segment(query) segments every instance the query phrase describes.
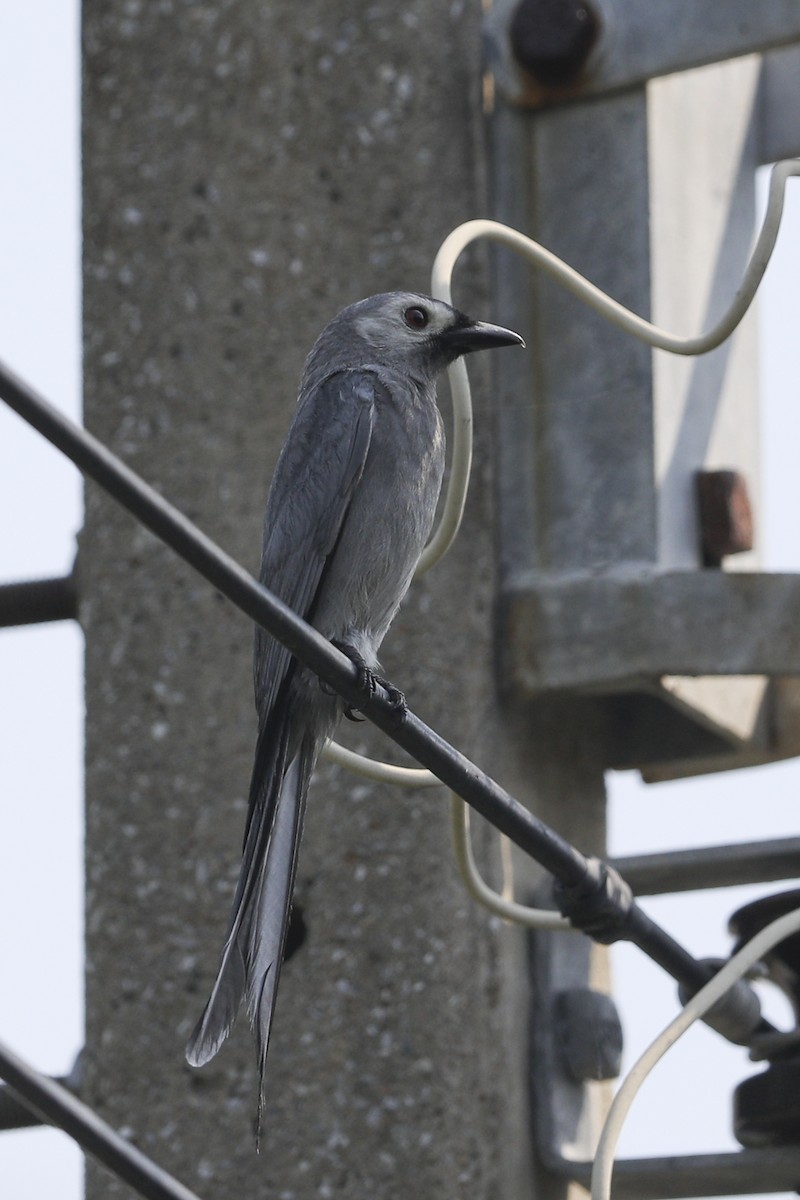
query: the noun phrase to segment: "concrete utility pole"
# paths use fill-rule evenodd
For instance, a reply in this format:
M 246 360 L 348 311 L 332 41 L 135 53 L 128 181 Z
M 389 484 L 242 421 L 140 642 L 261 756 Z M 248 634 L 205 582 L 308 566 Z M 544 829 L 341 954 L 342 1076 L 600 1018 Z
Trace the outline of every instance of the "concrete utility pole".
M 324 766 L 310 801 L 297 893 L 309 934 L 283 975 L 270 1058 L 263 1152 L 254 1152 L 256 1073 L 247 1022 L 211 1066 L 195 1073 L 183 1062 L 183 1046 L 212 979 L 236 875 L 254 738 L 249 624 L 91 486 L 81 550 L 82 614 L 87 646 L 87 1100 L 202 1196 L 510 1196 L 508 1144 L 520 1108 L 509 1076 L 523 1053 L 522 1033 L 510 1033 L 500 931 L 467 899 L 454 874 L 445 795 L 393 792 Z M 263 506 L 273 463 L 290 420 L 303 359 L 318 331 L 344 303 L 397 285 L 426 289 L 434 251 L 451 227 L 481 211 L 479 11 L 473 6 L 375 3 L 358 11 L 343 3 L 272 5 L 255 2 L 133 5 L 84 3 L 84 255 L 86 424 L 234 555 L 256 570 Z M 486 762 L 494 697 L 487 379 L 476 386 L 481 444 L 465 532 L 445 564 L 414 588 L 385 649 L 385 669 L 436 728 Z M 465 306 L 499 320 L 503 313 L 461 278 L 458 296 Z M 88 1166 L 88 1197 L 123 1194 L 99 1167 Z M 356 730 L 357 743 L 386 756 L 386 742 Z
M 229 551 L 255 570 L 270 471 L 290 418 L 303 358 L 320 327 L 347 301 L 398 285 L 425 289 L 435 248 L 456 223 L 488 212 L 536 237 L 638 312 L 694 331 L 735 287 L 752 226 L 752 169 L 771 145 L 758 116 L 778 108 L 787 60 L 748 58 L 649 85 L 647 79 L 800 38 L 800 4 L 778 4 L 782 21 L 748 25 L 750 5 L 729 0 L 708 31 L 690 0 L 604 0 L 599 19 L 555 51 L 537 41 L 560 4 L 497 5 L 490 18 L 494 98 L 488 161 L 483 153 L 478 6 L 410 3 L 268 5 L 252 0 L 182 4 L 84 3 L 84 259 L 86 424 Z M 87 639 L 87 1101 L 203 1197 L 535 1197 L 564 1195 L 561 1154 L 588 1155 L 603 1089 L 566 1080 L 543 1020 L 528 1064 L 531 989 L 523 934 L 499 928 L 466 899 L 452 867 L 444 796 L 388 791 L 323 766 L 311 795 L 297 891 L 308 935 L 283 975 L 269 1065 L 263 1153 L 254 1155 L 255 1063 L 246 1027 L 202 1073 L 185 1066 L 182 1047 L 208 991 L 235 881 L 254 737 L 248 623 L 91 487 L 80 555 L 81 617 Z M 736 467 L 754 485 L 753 330 L 697 366 L 666 363 L 501 255 L 490 294 L 479 275 L 458 280 L 457 301 L 530 337 L 528 367 L 498 356 L 493 385 L 476 371 L 478 454 L 464 533 L 444 564 L 415 586 L 386 644 L 385 671 L 423 716 L 586 852 L 605 852 L 605 768 L 632 765 L 667 774 L 797 752 L 796 723 L 780 745 L 764 736 L 763 705 L 782 703 L 765 681 L 743 682 L 731 717 L 707 689 L 680 679 L 698 672 L 645 643 L 647 629 L 676 607 L 674 572 L 705 580 L 694 532 L 693 477 L 699 467 Z M 607 987 L 605 955 L 577 936 L 533 955 L 539 1016 L 565 985 Z M 611 648 L 602 623 L 626 584 L 630 621 Z M 762 646 L 719 663 L 719 673 L 766 674 Z M 90 1165 L 88 1198 L 126 1194 Z M 735 605 L 726 572 L 713 571 L 713 602 Z M 391 755 L 382 739 L 357 730 L 357 748 Z M 541 872 L 517 863 L 518 891 L 541 882 Z M 529 1077 L 538 1082 L 535 1151 Z M 533 8 L 530 38 L 511 20 Z

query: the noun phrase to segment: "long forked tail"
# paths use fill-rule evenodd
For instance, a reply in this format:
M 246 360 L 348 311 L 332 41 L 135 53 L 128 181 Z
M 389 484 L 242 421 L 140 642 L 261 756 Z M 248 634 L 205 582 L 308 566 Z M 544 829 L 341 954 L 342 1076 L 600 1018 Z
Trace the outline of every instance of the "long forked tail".
M 285 769 L 285 741 L 280 745 L 248 825 L 242 867 L 233 906 L 229 929 L 211 996 L 187 1046 L 186 1057 L 191 1065 L 201 1066 L 216 1054 L 230 1031 L 244 996 L 258 1047 L 260 1079 L 259 1100 L 259 1125 L 262 1104 L 265 1063 L 290 912 L 308 784 L 319 749 L 319 739 L 307 737 Z
M 304 744 L 286 772 L 277 809 L 272 836 L 248 935 L 246 982 L 246 995 L 249 1019 L 257 1042 L 259 1069 L 259 1092 L 258 1125 L 260 1130 L 263 1103 L 266 1060 L 289 921 L 309 782 L 318 751 L 317 744 Z
M 228 928 L 215 981 L 208 1001 L 187 1045 L 186 1056 L 191 1066 L 201 1066 L 213 1058 L 230 1032 L 239 1010 L 247 986 L 249 933 L 256 909 L 276 816 L 280 803 L 286 769 L 287 750 L 290 733 L 289 722 L 268 722 L 260 734 L 252 777 L 249 813 L 244 841 L 242 861 Z

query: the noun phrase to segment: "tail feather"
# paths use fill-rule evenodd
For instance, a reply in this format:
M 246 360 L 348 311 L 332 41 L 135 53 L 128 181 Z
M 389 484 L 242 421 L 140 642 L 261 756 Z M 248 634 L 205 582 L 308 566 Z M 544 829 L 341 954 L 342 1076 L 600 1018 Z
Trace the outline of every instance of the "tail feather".
M 266 861 L 249 930 L 246 955 L 247 969 L 246 997 L 249 1017 L 257 1042 L 260 1079 L 259 1096 L 259 1127 L 263 1103 L 265 1066 L 289 921 L 309 781 L 319 747 L 314 739 L 309 746 L 305 741 L 287 770 L 282 786 Z
M 253 925 L 266 862 L 269 856 L 273 830 L 286 770 L 287 749 L 291 730 L 290 721 L 283 721 L 277 730 L 265 730 L 260 742 L 253 780 L 250 811 L 243 852 L 242 864 L 233 901 L 230 920 L 217 974 L 210 997 L 187 1045 L 186 1057 L 191 1066 L 201 1066 L 213 1058 L 231 1031 L 247 987 L 250 931 Z
M 186 1046 L 186 1059 L 191 1066 L 200 1067 L 214 1057 L 229 1034 L 235 1021 L 246 986 L 246 973 L 237 931 L 233 931 L 225 944 L 218 973 L 209 1000 Z
M 298 785 L 300 764 L 297 758 L 290 764 L 283 782 L 268 852 L 255 903 L 247 941 L 247 979 L 246 994 L 249 1016 L 261 1050 L 268 1037 L 278 979 L 284 937 L 290 906 L 299 826 L 303 801 Z

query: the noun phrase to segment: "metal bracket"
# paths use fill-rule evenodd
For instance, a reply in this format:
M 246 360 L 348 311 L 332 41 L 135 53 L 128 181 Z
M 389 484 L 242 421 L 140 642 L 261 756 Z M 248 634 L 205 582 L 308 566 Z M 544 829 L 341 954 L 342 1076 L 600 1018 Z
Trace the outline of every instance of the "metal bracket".
M 537 0 L 496 0 L 488 11 L 485 26 L 488 64 L 499 90 L 509 103 L 530 109 L 601 95 L 640 85 L 652 78 L 750 54 L 786 46 L 800 39 L 800 4 L 795 0 L 775 0 L 769 5 L 754 5 L 748 0 L 726 0 L 725 5 L 706 5 L 694 0 L 670 0 L 669 5 L 653 5 L 652 0 L 583 0 L 583 4 Z M 511 31 L 529 9 L 530 23 L 548 54 L 537 54 L 535 45 L 521 46 Z M 565 64 L 559 76 L 540 69 L 541 58 Z M 580 24 L 592 26 L 593 37 L 581 36 L 575 17 L 579 7 L 587 14 Z M 559 55 L 550 43 L 564 42 L 564 52 Z
M 598 1081 L 614 1078 L 619 1072 L 622 1048 L 622 1030 L 611 997 L 585 987 L 591 975 L 592 941 L 579 933 L 566 939 L 562 934 L 534 931 L 529 934 L 529 960 L 534 1000 L 531 1023 L 531 1081 L 536 1140 L 545 1166 L 555 1159 L 578 1160 L 588 1157 L 593 1149 L 593 1135 L 602 1111 Z M 576 1011 L 583 1014 L 584 1028 L 579 1031 L 575 1022 Z
M 796 616 L 800 606 L 800 576 L 707 570 L 662 572 L 625 566 L 603 571 L 518 573 L 505 589 L 500 612 L 503 676 L 511 690 L 530 698 L 561 692 L 582 695 L 599 713 L 604 730 L 607 766 L 619 769 L 640 768 L 650 781 L 768 762 L 800 754 L 800 646 Z M 694 700 L 700 688 L 703 701 L 702 717 Z
M 504 667 L 516 686 L 526 693 L 567 690 L 619 691 L 629 689 L 634 681 L 679 675 L 800 675 L 800 575 L 720 572 L 714 570 L 658 571 L 621 567 L 604 571 L 534 572 L 515 580 L 504 596 L 503 626 L 509 643 Z

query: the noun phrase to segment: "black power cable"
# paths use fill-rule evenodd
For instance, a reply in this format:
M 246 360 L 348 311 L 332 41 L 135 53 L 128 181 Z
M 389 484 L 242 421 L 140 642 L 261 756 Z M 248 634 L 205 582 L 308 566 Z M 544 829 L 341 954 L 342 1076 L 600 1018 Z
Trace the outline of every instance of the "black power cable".
M 277 598 L 91 434 L 74 424 L 0 363 L 0 397 L 19 414 L 240 609 L 282 642 L 290 651 L 459 796 L 557 879 L 556 899 L 572 923 L 603 943 L 631 940 L 691 994 L 709 980 L 709 964 L 696 959 L 638 907 L 627 884 L 610 865 L 585 856 L 532 813 L 410 711 L 399 712 L 382 686 L 367 697 L 358 685 L 358 671 L 352 662 Z
M 156 1164 L 131 1143 L 122 1137 L 92 1109 L 77 1098 L 61 1084 L 40 1074 L 0 1042 L 0 1074 L 24 1102 L 44 1123 L 58 1126 L 122 1180 L 148 1200 L 198 1200 L 197 1196 Z
M 97 439 L 65 417 L 6 368 L 0 364 L 0 397 L 12 408 L 247 615 L 274 635 L 297 657 L 480 814 L 556 877 L 556 902 L 573 924 L 604 944 L 624 939 L 638 945 L 691 995 L 707 982 L 714 968 L 691 954 L 639 908 L 627 884 L 613 868 L 596 858 L 587 858 L 546 825 L 410 711 L 399 712 L 385 689 L 380 687 L 368 697 L 358 685 L 358 673 L 353 663 L 258 582 Z M 712 1023 L 726 1038 L 747 1044 L 754 1032 L 762 1032 L 770 1026 L 754 1016 L 753 995 L 748 984 L 742 980 L 727 995 L 723 1012 L 715 1011 Z M 37 1102 L 35 1081 L 26 1080 L 25 1100 L 44 1112 L 46 1097 Z M 148 1196 L 189 1196 L 184 1192 L 142 1192 Z M 7 1060 L 0 1049 L 0 1076 L 7 1070 Z

